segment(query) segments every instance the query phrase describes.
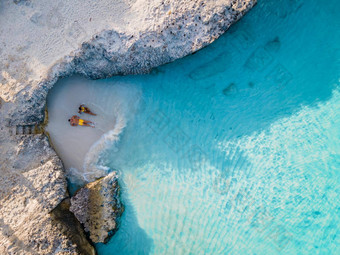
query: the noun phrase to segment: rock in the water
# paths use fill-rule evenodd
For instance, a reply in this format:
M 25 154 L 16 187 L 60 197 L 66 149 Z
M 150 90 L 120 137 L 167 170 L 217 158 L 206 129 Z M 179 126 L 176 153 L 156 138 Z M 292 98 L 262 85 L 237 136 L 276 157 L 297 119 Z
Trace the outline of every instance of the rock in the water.
M 70 209 L 81 223 L 84 224 L 85 230 L 90 233 L 90 238 L 94 243 L 102 242 L 104 243 L 108 241 L 111 236 L 118 230 L 118 221 L 124 209 L 119 196 L 120 194 L 118 182 L 118 177 L 116 172 L 112 172 L 107 176 L 90 183 L 81 188 L 71 199 L 71 205 Z

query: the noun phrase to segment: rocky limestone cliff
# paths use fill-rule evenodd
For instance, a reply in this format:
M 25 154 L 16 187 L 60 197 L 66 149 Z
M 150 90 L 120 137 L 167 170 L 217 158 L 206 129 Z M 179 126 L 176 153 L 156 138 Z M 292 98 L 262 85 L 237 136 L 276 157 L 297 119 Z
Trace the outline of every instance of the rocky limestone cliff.
M 67 195 L 66 182 L 62 163 L 49 144 L 47 137 L 43 135 L 27 136 L 20 135 L 14 137 L 10 142 L 3 129 L 0 135 L 0 184 L 0 254 L 81 254 L 75 243 L 70 242 L 68 232 L 61 233 L 62 223 L 54 221 L 50 213 L 61 201 Z M 74 235 L 81 235 L 82 229 L 78 229 Z
M 90 36 L 86 29 L 87 23 L 81 25 L 78 21 L 71 24 L 71 28 L 67 27 L 71 34 L 66 39 L 73 47 L 63 56 L 49 56 L 50 66 L 44 66 L 32 71 L 29 56 L 23 58 L 25 50 L 21 48 L 12 55 L 6 55 L 6 46 L 1 55 L 3 60 L 1 64 L 2 73 L 0 79 L 0 97 L 9 103 L 8 120 L 11 125 L 41 122 L 43 118 L 43 111 L 48 91 L 59 78 L 78 73 L 93 79 L 105 78 L 115 75 L 138 74 L 148 72 L 154 67 L 170 62 L 194 52 L 211 43 L 227 30 L 229 26 L 241 18 L 256 2 L 255 0 L 212 0 L 206 1 L 182 0 L 174 1 L 166 0 L 162 1 L 141 0 L 130 2 L 129 11 L 119 14 L 127 17 L 128 21 L 122 22 L 121 26 L 114 24 L 108 29 L 100 23 L 94 35 Z M 31 54 L 40 55 L 35 52 L 27 52 Z M 59 16 L 55 18 L 62 19 L 66 17 Z M 37 56 L 45 60 L 46 56 Z M 44 51 L 45 45 L 40 45 Z M 97 32 L 101 26 L 103 29 Z M 62 32 L 64 27 L 60 26 Z M 56 8 L 56 12 L 60 9 Z
M 89 243 L 81 225 L 74 215 L 70 210 L 71 203 L 69 197 L 60 203 L 57 207 L 50 212 L 51 217 L 53 225 L 56 225 L 61 234 L 65 235 L 72 244 L 76 244 L 76 251 L 84 255 L 95 255 L 96 253 L 94 247 Z
M 115 75 L 146 73 L 154 67 L 174 60 L 196 51 L 212 42 L 255 5 L 256 0 L 176 0 L 117 0 L 113 5 L 111 0 L 96 1 L 86 0 L 62 1 L 24 1 L 2 0 L 0 4 L 0 160 L 0 254 L 78 254 L 83 253 L 75 243 L 75 239 L 70 238 L 69 227 L 61 227 L 65 222 L 57 222 L 51 212 L 67 195 L 65 178 L 62 164 L 49 144 L 47 138 L 37 126 L 44 120 L 44 111 L 47 93 L 59 78 L 78 73 L 93 79 L 103 78 Z
M 99 242 L 106 243 L 112 235 L 112 234 L 118 230 L 119 219 L 124 210 L 124 208 L 120 200 L 120 194 L 118 182 L 118 177 L 116 172 L 112 172 L 107 176 L 90 183 L 81 188 L 71 199 L 71 203 L 70 210 L 83 225 L 84 223 L 85 231 L 90 232 L 90 239 L 97 244 Z

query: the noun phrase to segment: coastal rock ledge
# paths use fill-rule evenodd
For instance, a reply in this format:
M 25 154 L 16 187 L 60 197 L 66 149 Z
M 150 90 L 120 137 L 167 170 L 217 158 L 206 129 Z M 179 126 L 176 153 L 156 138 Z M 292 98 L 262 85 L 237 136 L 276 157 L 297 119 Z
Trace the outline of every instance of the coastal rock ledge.
M 52 254 L 59 255 L 96 253 L 69 210 L 65 172 L 61 161 L 52 148 L 44 132 L 42 123 L 47 116 L 44 112 L 48 92 L 60 78 L 75 74 L 79 74 L 92 79 L 106 78 L 115 75 L 147 73 L 155 67 L 175 60 L 197 51 L 214 41 L 256 4 L 257 0 L 106 0 L 99 1 L 87 0 L 57 1 L 26 0 L 0 0 L 0 7 L 0 165 L 0 254 L 20 254 L 29 255 Z M 104 241 L 108 237 L 103 233 L 94 233 L 89 224 L 88 228 L 96 241 Z M 89 219 L 77 212 L 79 218 L 84 223 Z M 109 228 L 117 228 L 108 217 Z M 74 198 L 73 207 L 80 205 Z M 113 216 L 107 211 L 102 211 L 104 215 Z
M 120 191 L 118 183 L 118 177 L 116 172 L 112 172 L 107 176 L 90 183 L 81 188 L 71 199 L 70 211 L 73 212 L 76 217 L 84 226 L 86 231 L 90 233 L 90 239 L 95 243 L 101 242 L 102 243 L 106 243 L 109 239 L 118 229 L 118 221 L 124 210 L 124 208 L 120 201 Z

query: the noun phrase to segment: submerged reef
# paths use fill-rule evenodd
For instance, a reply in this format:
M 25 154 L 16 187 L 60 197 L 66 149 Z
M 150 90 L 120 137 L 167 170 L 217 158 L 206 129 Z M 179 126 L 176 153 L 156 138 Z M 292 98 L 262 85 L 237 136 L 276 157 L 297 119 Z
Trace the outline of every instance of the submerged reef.
M 77 0 L 67 2 L 59 1 L 46 4 L 45 1 L 0 1 L 0 21 L 2 28 L 0 32 L 0 195 L 0 254 L 93 254 L 93 250 L 84 248 L 91 244 L 83 238 L 72 238 L 77 231 L 82 236 L 80 227 L 71 227 L 77 225 L 71 216 L 67 205 L 59 205 L 64 199 L 69 197 L 66 187 L 65 172 L 61 161 L 52 148 L 45 133 L 34 131 L 44 120 L 47 93 L 60 78 L 78 73 L 92 79 L 98 79 L 118 75 L 146 73 L 153 68 L 190 54 L 211 43 L 256 4 L 256 0 L 211 0 L 207 1 L 183 0 L 172 1 L 136 0 L 116 1 L 114 5 L 108 0 L 98 2 Z M 105 241 L 105 234 L 101 234 L 92 240 Z M 58 206 L 62 206 L 57 211 L 53 210 Z M 90 228 L 91 236 L 95 233 Z M 64 218 L 70 219 L 59 222 Z

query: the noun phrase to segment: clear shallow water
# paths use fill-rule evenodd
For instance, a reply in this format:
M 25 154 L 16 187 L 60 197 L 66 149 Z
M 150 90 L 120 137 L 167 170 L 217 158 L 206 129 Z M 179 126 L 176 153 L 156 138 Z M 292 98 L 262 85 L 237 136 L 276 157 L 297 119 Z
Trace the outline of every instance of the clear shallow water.
M 53 141 L 62 141 L 57 148 L 58 153 L 68 147 L 71 152 L 82 146 L 92 152 L 90 145 L 98 138 L 87 140 L 93 136 L 98 137 L 112 128 L 100 120 L 95 124 L 103 130 L 72 128 L 60 120 L 53 125 L 53 115 L 67 117 L 70 109 L 78 104 L 75 100 L 80 92 L 85 101 L 93 104 L 105 119 L 122 116 L 124 129 L 120 129 L 113 142 L 101 139 L 102 151 L 92 163 L 101 169 L 114 169 L 120 171 L 123 200 L 126 206 L 120 229 L 107 245 L 96 245 L 100 254 L 339 254 L 340 250 L 340 205 L 338 196 L 340 189 L 340 93 L 339 89 L 340 53 L 340 21 L 338 13 L 340 1 L 292 1 L 260 1 L 256 7 L 216 42 L 198 53 L 154 70 L 150 75 L 121 77 L 98 81 L 87 81 L 76 77 L 60 81 L 49 97 L 50 131 Z M 69 94 L 73 103 L 61 113 L 55 107 L 71 101 L 64 96 Z M 68 167 L 82 167 L 66 153 L 69 160 Z M 87 90 L 71 89 L 78 83 L 86 84 Z M 77 158 L 82 162 L 87 151 Z M 84 132 L 82 136 L 74 137 L 79 132 Z M 72 183 L 70 188 L 75 188 L 78 183 Z

